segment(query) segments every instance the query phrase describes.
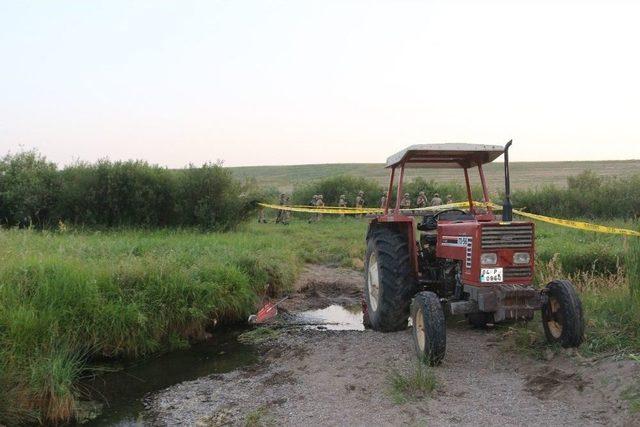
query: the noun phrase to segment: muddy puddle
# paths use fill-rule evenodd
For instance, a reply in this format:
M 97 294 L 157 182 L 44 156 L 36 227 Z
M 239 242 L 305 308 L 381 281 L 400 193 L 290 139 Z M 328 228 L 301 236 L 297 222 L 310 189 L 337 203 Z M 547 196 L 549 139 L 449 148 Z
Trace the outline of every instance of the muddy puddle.
M 321 330 L 357 330 L 362 331 L 364 330 L 362 310 L 360 306 L 355 305 L 347 307 L 335 304 L 324 308 L 304 311 L 292 314 L 292 323 L 303 324 L 305 328 Z
M 145 417 L 145 409 L 144 400 L 149 394 L 179 383 L 214 374 L 225 373 L 255 363 L 258 359 L 257 351 L 253 347 L 237 342 L 237 336 L 246 329 L 229 329 L 217 331 L 212 339 L 192 346 L 188 349 L 175 351 L 128 365 L 118 372 L 105 373 L 83 383 L 81 388 L 92 397 L 95 404 L 86 404 L 89 411 L 99 415 L 92 420 L 81 425 L 94 426 L 138 426 L 150 422 Z

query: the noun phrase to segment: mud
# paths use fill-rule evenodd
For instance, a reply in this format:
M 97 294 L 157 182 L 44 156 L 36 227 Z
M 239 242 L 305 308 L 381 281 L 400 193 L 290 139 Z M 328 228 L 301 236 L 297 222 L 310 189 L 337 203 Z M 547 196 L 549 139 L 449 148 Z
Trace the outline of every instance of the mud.
M 189 381 L 166 389 L 150 397 L 147 404 L 150 417 L 156 425 L 408 425 L 640 425 L 640 418 L 632 414 L 621 394 L 640 378 L 640 365 L 634 361 L 584 360 L 573 352 L 562 352 L 546 362 L 502 350 L 499 334 L 491 330 L 472 330 L 460 319 L 448 321 L 447 354 L 443 364 L 433 369 L 439 383 L 433 396 L 398 404 L 390 397 L 390 372 L 411 373 L 416 369 L 409 330 L 386 334 L 370 331 L 337 331 L 302 328 L 280 328 L 281 334 L 263 348 L 261 362 L 249 368 Z M 332 305 L 341 300 L 350 306 L 359 303 L 361 273 L 310 267 L 298 283 L 296 295 L 286 303 L 289 313 Z

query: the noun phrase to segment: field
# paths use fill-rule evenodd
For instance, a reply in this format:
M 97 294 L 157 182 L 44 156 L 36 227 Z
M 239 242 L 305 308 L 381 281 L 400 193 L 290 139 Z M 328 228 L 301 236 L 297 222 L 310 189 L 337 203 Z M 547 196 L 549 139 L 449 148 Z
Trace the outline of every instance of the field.
M 327 218 L 314 225 L 295 217 L 289 226 L 251 223 L 231 233 L 203 233 L 193 230 L 83 232 L 65 231 L 39 232 L 13 229 L 0 231 L 0 352 L 0 420 L 11 421 L 25 418 L 35 420 L 65 419 L 73 415 L 77 401 L 83 397 L 76 385 L 97 360 L 139 357 L 188 345 L 216 323 L 243 320 L 254 309 L 259 299 L 267 293 L 276 294 L 287 290 L 305 263 L 313 263 L 361 268 L 366 221 L 350 218 Z M 588 318 L 588 332 L 583 351 L 589 353 L 615 352 L 621 354 L 640 352 L 640 318 L 623 273 L 625 254 L 622 237 L 598 235 L 540 224 L 539 229 L 540 280 L 552 274 L 571 274 L 582 292 Z M 523 330 L 530 343 L 532 335 L 541 341 L 538 331 Z
M 348 175 L 370 179 L 381 185 L 385 185 L 388 179 L 388 173 L 383 164 L 328 164 L 306 165 L 237 167 L 229 168 L 238 179 L 250 179 L 255 178 L 260 186 L 267 187 L 274 187 L 282 191 L 290 192 L 296 187 L 311 181 L 324 179 L 336 175 Z M 624 177 L 636 173 L 640 170 L 640 160 L 629 160 L 625 161 L 574 161 L 552 162 L 511 162 L 511 173 L 512 187 L 516 190 L 520 190 L 541 187 L 547 184 L 552 184 L 562 187 L 567 184 L 567 177 L 577 175 L 586 170 L 592 170 L 603 176 L 613 176 Z M 429 170 L 424 172 L 410 171 L 406 176 L 411 179 L 420 175 L 428 180 L 432 179 L 439 182 L 463 182 L 462 172 L 455 170 Z M 498 190 L 503 188 L 503 165 L 499 163 L 485 165 L 487 178 L 490 188 Z M 472 179 L 477 178 L 473 174 Z

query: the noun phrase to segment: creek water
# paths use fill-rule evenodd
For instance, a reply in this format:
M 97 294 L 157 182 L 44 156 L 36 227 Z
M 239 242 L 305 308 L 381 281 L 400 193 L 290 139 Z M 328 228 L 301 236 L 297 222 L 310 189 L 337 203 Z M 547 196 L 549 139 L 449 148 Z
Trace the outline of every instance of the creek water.
M 257 352 L 253 347 L 239 343 L 236 337 L 245 330 L 241 328 L 225 329 L 221 328 L 215 331 L 214 337 L 206 341 L 193 345 L 189 349 L 173 351 L 166 354 L 125 365 L 121 371 L 105 373 L 83 383 L 82 388 L 87 391 L 93 400 L 102 404 L 102 411 L 98 417 L 81 425 L 90 426 L 134 426 L 146 424 L 144 400 L 147 395 L 178 383 L 209 375 L 228 372 L 255 363 L 258 359 Z
M 364 330 L 362 308 L 358 305 L 346 307 L 336 304 L 322 309 L 310 310 L 297 313 L 293 315 L 293 321 L 305 324 L 307 328 L 325 330 Z
M 89 412 L 100 413 L 97 417 L 83 424 L 85 426 L 137 426 L 147 424 L 152 420 L 146 419 L 144 399 L 150 394 L 179 383 L 214 374 L 225 373 L 258 362 L 258 352 L 251 346 L 238 342 L 237 336 L 248 329 L 244 327 L 216 329 L 212 339 L 193 345 L 187 349 L 174 351 L 165 354 L 124 365 L 121 370 L 100 374 L 89 380 L 83 382 L 81 386 L 96 404 L 86 404 Z M 362 319 L 362 311 L 360 306 L 346 307 L 339 305 L 332 305 L 325 308 L 294 313 L 288 320 L 293 325 L 302 325 L 307 329 L 330 330 L 364 330 Z

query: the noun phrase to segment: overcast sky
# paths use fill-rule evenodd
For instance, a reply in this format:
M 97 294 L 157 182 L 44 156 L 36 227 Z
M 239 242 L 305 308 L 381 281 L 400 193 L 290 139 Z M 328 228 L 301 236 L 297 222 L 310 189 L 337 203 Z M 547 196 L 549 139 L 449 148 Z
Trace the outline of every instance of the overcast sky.
M 82 160 L 138 158 L 173 167 L 222 159 L 227 165 L 380 162 L 409 143 L 464 142 L 503 144 L 514 138 L 514 161 L 621 159 L 640 158 L 640 2 L 636 1 L 401 1 L 239 1 L 0 1 L 0 153 L 36 148 L 50 159 L 62 164 Z

